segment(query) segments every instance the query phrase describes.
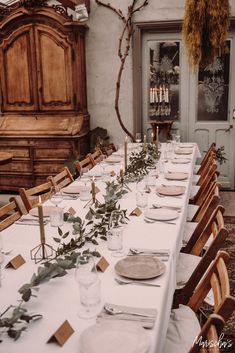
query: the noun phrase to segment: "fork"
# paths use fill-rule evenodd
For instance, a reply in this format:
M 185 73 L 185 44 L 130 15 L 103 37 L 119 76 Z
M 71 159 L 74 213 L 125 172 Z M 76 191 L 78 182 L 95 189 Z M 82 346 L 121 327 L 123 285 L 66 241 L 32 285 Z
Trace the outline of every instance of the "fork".
M 151 224 L 156 223 L 160 223 L 158 222 L 163 223 L 175 225 L 176 224 L 175 222 L 160 220 L 154 220 L 146 218 L 144 218 L 144 221 L 147 223 Z
M 139 285 L 147 286 L 158 287 L 162 287 L 158 284 L 157 284 L 146 282 L 141 281 L 127 280 L 122 280 L 118 278 L 115 278 L 115 280 L 118 284 L 122 285 L 126 285 L 130 284 Z

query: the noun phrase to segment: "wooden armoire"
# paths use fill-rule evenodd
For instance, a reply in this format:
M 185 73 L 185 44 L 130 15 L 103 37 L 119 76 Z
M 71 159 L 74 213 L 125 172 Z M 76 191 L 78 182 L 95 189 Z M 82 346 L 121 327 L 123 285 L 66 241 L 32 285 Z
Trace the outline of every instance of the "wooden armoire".
M 29 188 L 46 180 L 47 176 L 56 174 L 62 169 L 64 162 L 72 156 L 80 157 L 85 155 L 88 151 L 89 145 L 89 115 L 87 111 L 85 55 L 85 33 L 87 29 L 86 25 L 73 20 L 68 14 L 66 8 L 60 5 L 48 6 L 46 1 L 32 1 L 21 1 L 13 6 L 0 10 L 0 87 L 1 91 L 0 104 L 0 151 L 9 151 L 14 155 L 11 163 L 0 166 L 0 190 L 16 190 L 20 187 Z

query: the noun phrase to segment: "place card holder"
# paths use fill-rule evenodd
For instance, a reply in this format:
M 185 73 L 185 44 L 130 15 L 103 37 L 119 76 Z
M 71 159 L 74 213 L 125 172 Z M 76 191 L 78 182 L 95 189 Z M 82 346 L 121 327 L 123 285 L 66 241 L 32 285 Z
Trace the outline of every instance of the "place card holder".
M 96 265 L 97 270 L 102 271 L 100 272 L 105 272 L 105 271 L 109 265 L 108 261 L 103 257 L 101 257 L 101 258 Z
M 73 328 L 71 326 L 67 320 L 66 319 L 63 323 L 54 333 L 49 339 L 47 342 L 47 343 L 54 342 L 60 345 L 61 346 L 65 345 L 64 344 L 74 332 Z
M 6 268 L 12 268 L 17 269 L 25 263 L 25 261 L 23 257 L 19 254 L 9 261 L 5 267 Z
M 130 214 L 130 216 L 137 216 L 137 217 L 141 215 L 142 213 L 142 212 L 137 206 Z

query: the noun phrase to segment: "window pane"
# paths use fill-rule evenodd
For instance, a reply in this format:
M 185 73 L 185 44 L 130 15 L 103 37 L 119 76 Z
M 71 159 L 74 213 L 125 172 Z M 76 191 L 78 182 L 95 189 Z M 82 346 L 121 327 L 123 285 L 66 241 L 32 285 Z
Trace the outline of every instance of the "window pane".
M 227 41 L 227 45 L 228 51 L 227 53 L 215 58 L 214 62 L 203 69 L 202 68 L 199 70 L 198 81 L 198 121 L 217 121 L 221 120 L 224 121 L 228 120 L 228 108 L 229 86 L 229 76 L 230 54 L 230 43 L 231 42 Z
M 180 43 L 178 42 L 149 41 L 148 43 L 150 63 L 149 95 L 149 115 L 150 119 L 177 119 L 179 110 L 179 86 L 180 76 L 179 57 Z

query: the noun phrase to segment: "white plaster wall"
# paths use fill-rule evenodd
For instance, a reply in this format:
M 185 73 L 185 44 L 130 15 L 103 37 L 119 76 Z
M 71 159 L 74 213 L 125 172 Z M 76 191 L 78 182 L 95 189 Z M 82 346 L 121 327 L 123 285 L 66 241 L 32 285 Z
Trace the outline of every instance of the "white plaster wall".
M 95 0 L 91 0 L 91 11 L 88 23 L 90 29 L 87 34 L 86 48 L 87 60 L 87 78 L 88 108 L 91 118 L 91 129 L 99 126 L 107 129 L 111 140 L 115 143 L 122 142 L 125 134 L 122 130 L 117 119 L 114 107 L 115 95 L 115 85 L 120 62 L 117 54 L 118 42 L 123 26 L 123 22 L 119 19 L 117 15 L 110 10 L 96 4 Z M 183 18 L 185 0 L 149 0 L 149 4 L 139 12 L 135 14 L 134 21 L 149 21 L 181 19 Z M 133 112 L 132 61 L 132 54 L 131 51 L 126 63 L 121 84 L 120 105 L 120 111 L 125 125 L 132 133 L 133 127 Z M 121 9 L 125 14 L 127 11 L 127 6 L 131 4 L 133 0 L 106 0 L 115 7 Z M 230 0 L 232 11 L 232 15 L 235 16 L 235 0 Z M 142 0 L 137 0 L 140 4 Z

